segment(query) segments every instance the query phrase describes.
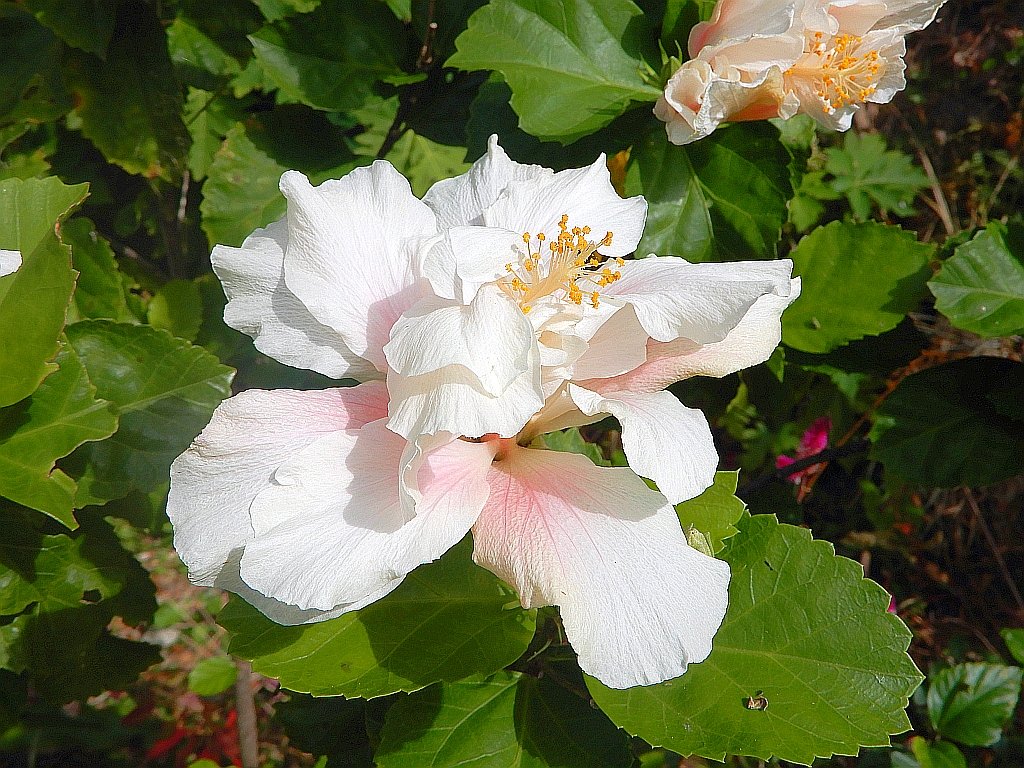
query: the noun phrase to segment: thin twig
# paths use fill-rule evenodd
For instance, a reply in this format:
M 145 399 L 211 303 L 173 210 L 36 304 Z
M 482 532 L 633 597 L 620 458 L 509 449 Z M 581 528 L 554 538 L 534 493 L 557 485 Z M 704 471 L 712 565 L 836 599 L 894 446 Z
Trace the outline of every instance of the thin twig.
M 936 204 L 934 210 L 941 220 L 948 236 L 954 235 L 958 230 L 954 221 L 947 201 L 932 163 L 929 157 L 922 147 L 918 144 L 918 155 L 925 172 L 929 179 L 932 192 Z
M 436 0 L 429 0 L 427 15 L 427 23 L 423 43 L 417 61 L 417 69 L 423 71 L 427 69 L 432 65 L 434 60 L 433 45 L 438 28 L 438 24 L 435 20 Z
M 242 768 L 258 768 L 258 745 L 254 696 L 252 686 L 251 666 L 247 661 L 237 660 L 237 676 L 235 686 L 238 734 L 241 756 Z
M 999 568 L 1000 572 L 1020 610 L 1024 613 L 1024 599 L 1010 574 L 1004 559 L 977 503 L 971 490 L 965 487 L 963 491 L 966 499 L 971 508 L 993 554 Z
M 1015 155 L 1007 163 L 1002 173 L 985 204 L 983 214 L 986 222 L 988 218 L 988 215 L 991 210 L 1009 177 L 1016 168 L 1019 162 L 1019 158 Z

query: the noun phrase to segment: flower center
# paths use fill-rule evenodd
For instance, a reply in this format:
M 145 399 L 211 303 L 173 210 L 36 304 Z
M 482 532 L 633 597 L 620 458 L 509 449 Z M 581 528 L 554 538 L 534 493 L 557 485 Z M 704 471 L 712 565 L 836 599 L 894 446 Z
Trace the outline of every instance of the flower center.
M 559 223 L 559 234 L 555 240 L 549 241 L 545 232 L 538 233 L 535 238 L 528 232 L 524 233 L 525 252 L 517 249 L 520 255 L 518 263 L 505 264 L 508 275 L 498 282 L 503 291 L 517 302 L 523 312 L 528 314 L 534 302 L 548 295 L 561 294 L 561 298 L 580 306 L 585 298 L 593 308 L 599 307 L 599 289 L 620 279 L 621 273 L 608 265 L 613 261 L 619 266 L 625 264 L 622 258 L 606 260 L 597 250 L 612 244 L 613 233 L 609 231 L 600 241 L 587 239 L 591 231 L 589 226 L 568 228 L 569 214 L 563 214 Z M 545 243 L 549 252 L 544 254 Z
M 881 58 L 878 50 L 861 51 L 862 37 L 842 33 L 827 43 L 822 32 L 816 32 L 807 42 L 806 56 L 785 74 L 789 75 L 797 71 L 808 71 L 815 87 L 815 94 L 821 99 L 826 113 L 831 114 L 844 107 L 865 102 L 877 89 L 877 85 L 884 71 L 884 62 Z

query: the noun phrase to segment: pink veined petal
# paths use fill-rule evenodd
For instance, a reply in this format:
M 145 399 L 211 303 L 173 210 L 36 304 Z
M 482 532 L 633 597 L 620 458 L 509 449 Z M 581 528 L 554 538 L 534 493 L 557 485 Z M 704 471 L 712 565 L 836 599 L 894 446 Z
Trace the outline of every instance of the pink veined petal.
M 569 641 L 577 653 L 582 669 L 613 688 L 653 684 L 681 675 L 689 664 L 704 660 L 711 651 L 711 641 L 724 616 L 727 604 L 728 565 L 689 548 L 673 509 L 628 469 L 597 467 L 580 455 L 514 447 L 490 468 L 490 496 L 473 530 L 474 559 L 516 588 L 525 607 L 558 605 Z
M 18 251 L 0 250 L 0 278 L 11 274 L 21 267 L 22 260 L 21 255 Z
M 678 381 L 695 376 L 722 377 L 767 360 L 781 341 L 781 314 L 800 294 L 800 278 L 790 280 L 790 290 L 784 294 L 768 293 L 757 299 L 740 321 L 722 341 L 702 345 L 684 338 L 668 343 L 648 342 L 646 362 L 632 371 L 617 377 L 579 382 L 582 386 L 600 393 L 626 390 L 636 392 L 658 392 Z
M 239 248 L 217 245 L 211 253 L 212 266 L 222 284 L 228 300 L 224 313 L 225 323 L 252 337 L 258 350 L 284 364 L 316 371 L 333 378 L 373 379 L 381 376 L 373 364 L 350 351 L 338 333 L 320 323 L 284 283 L 283 262 L 288 240 L 287 222 L 283 219 L 264 228 L 255 230 Z
M 360 429 L 327 435 L 294 456 L 275 473 L 274 484 L 260 493 L 253 502 L 254 516 L 270 508 L 278 516 L 285 509 L 284 521 L 260 534 L 246 545 L 240 561 L 241 580 L 260 593 L 303 610 L 328 611 L 366 605 L 369 598 L 391 589 L 418 565 L 435 560 L 467 534 L 476 519 L 489 493 L 485 478 L 496 446 L 452 439 L 423 458 L 416 473 L 418 498 L 413 519 L 406 521 L 399 493 L 399 472 L 407 444 L 380 420 Z
M 171 466 L 167 513 L 174 527 L 174 547 L 189 570 L 189 578 L 198 585 L 213 586 L 231 555 L 255 536 L 250 507 L 257 494 L 270 485 L 275 471 L 292 456 L 328 433 L 354 429 L 386 416 L 387 392 L 383 382 L 373 382 L 350 388 L 308 391 L 272 390 L 248 390 L 228 399 L 219 405 L 207 427 Z
M 701 411 L 686 407 L 670 392 L 639 393 L 624 391 L 596 393 L 570 383 L 569 394 L 583 413 L 589 416 L 612 415 L 621 423 L 623 448 L 631 469 L 639 475 L 654 481 L 672 505 L 698 496 L 713 483 L 718 463 L 718 456 L 707 420 Z
M 435 213 L 440 229 L 483 224 L 482 212 L 493 203 L 511 181 L 520 180 L 529 182 L 551 177 L 554 173 L 549 169 L 535 165 L 525 165 L 512 161 L 500 146 L 496 134 L 489 137 L 487 152 L 465 174 L 436 182 L 425 194 L 423 200 Z
M 280 187 L 288 200 L 288 241 L 284 262 L 285 284 L 317 320 L 336 331 L 354 353 L 371 361 L 381 373 L 387 370 L 382 349 L 397 318 L 417 300 L 430 292 L 415 270 L 420 240 L 435 235 L 436 221 L 429 208 L 413 196 L 408 181 L 386 161 L 377 161 L 368 167 L 356 169 L 343 178 L 313 187 L 303 175 L 292 170 L 283 174 Z

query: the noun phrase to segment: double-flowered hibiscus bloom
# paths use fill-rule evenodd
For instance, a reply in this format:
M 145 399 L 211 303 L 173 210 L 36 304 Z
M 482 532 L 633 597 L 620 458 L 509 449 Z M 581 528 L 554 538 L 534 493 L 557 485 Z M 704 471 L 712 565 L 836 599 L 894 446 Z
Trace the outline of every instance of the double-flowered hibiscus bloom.
M 589 167 L 558 172 L 514 163 L 492 138 L 487 154 L 462 176 L 437 183 L 420 201 L 394 167 L 382 160 L 314 188 L 300 173 L 286 172 L 280 182 L 288 203 L 286 218 L 252 234 L 240 248 L 217 246 L 211 258 L 229 299 L 225 321 L 254 337 L 257 348 L 286 364 L 362 381 L 358 386 L 317 391 L 246 391 L 223 402 L 202 434 L 172 466 L 168 511 L 175 528 L 175 545 L 196 583 L 233 589 L 277 622 L 292 624 L 324 620 L 367 605 L 391 592 L 416 566 L 436 559 L 472 530 L 475 561 L 515 587 L 525 607 L 556 605 L 583 669 L 613 687 L 649 684 L 677 676 L 707 655 L 727 605 L 728 566 L 689 547 L 672 504 L 695 497 L 711 484 L 718 461 L 706 419 L 663 389 L 693 375 L 722 376 L 766 359 L 780 339 L 780 315 L 800 290 L 787 261 L 695 265 L 671 256 L 628 260 L 644 229 L 646 201 L 616 195 L 603 157 Z M 544 449 L 544 433 L 597 421 L 609 415 L 619 419 L 629 468 L 599 468 L 583 456 Z
M 685 144 L 710 135 L 723 122 L 809 114 L 825 127 L 847 131 L 856 110 L 866 102 L 887 103 L 905 86 L 905 35 L 929 25 L 945 0 L 719 0 L 709 21 L 694 26 L 687 42 L 691 58 L 672 75 L 654 111 L 666 123 L 670 142 Z

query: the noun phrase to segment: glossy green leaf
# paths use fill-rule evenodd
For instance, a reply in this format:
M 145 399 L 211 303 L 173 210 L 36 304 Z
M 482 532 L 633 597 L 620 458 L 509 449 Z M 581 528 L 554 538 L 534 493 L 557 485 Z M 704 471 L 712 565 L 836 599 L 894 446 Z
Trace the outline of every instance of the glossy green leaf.
M 217 152 L 228 133 L 235 125 L 245 117 L 241 102 L 207 91 L 195 88 L 189 88 L 185 108 L 185 121 L 192 139 L 189 151 L 189 167 L 195 180 L 201 180 L 205 178 Z
M 920 737 L 914 737 L 910 742 L 911 749 L 917 761 L 919 768 L 967 768 L 966 758 L 955 745 L 948 742 L 930 742 Z
M 341 695 L 371 698 L 398 691 L 413 691 L 438 681 L 451 681 L 496 671 L 520 657 L 534 633 L 534 612 L 521 610 L 514 592 L 490 573 L 470 562 L 468 539 L 438 561 L 418 568 L 390 595 L 364 609 L 325 622 L 299 626 L 279 626 L 240 599 L 234 599 L 219 613 L 218 620 L 231 634 L 230 652 L 251 661 L 256 672 L 279 679 L 284 687 L 317 695 Z
M 970 746 L 991 746 L 1000 739 L 1003 727 L 1011 717 L 1019 699 L 1024 671 L 1019 667 L 982 663 L 966 663 L 942 670 L 931 679 L 927 695 L 927 710 L 932 726 L 940 736 Z
M 118 7 L 116 28 L 104 60 L 83 52 L 71 52 L 68 66 L 71 86 L 76 95 L 76 114 L 80 121 L 82 133 L 98 147 L 109 161 L 132 173 L 172 180 L 184 169 L 189 140 L 182 118 L 182 100 L 168 53 L 166 36 L 159 20 L 148 4 L 122 2 Z
M 1005 417 L 985 395 L 1008 378 L 1019 374 L 1022 364 L 1009 360 L 990 358 L 975 358 L 934 367 L 905 378 L 878 410 L 871 436 L 873 443 L 870 457 L 883 463 L 888 471 L 911 482 L 934 487 L 976 486 L 989 484 L 1021 473 L 1024 469 L 1024 423 Z
M 72 263 L 78 274 L 68 318 L 69 322 L 90 318 L 104 318 L 120 321 L 130 321 L 134 319 L 126 300 L 126 276 L 121 272 L 109 243 L 95 231 L 95 226 L 88 218 L 76 217 L 61 226 L 61 239 L 72 248 Z
M 0 126 L 26 121 L 41 122 L 55 119 L 66 113 L 72 107 L 71 96 L 66 87 L 61 69 L 62 47 L 60 40 L 29 13 L 17 5 L 5 2 L 0 8 L 0 48 L 4 53 L 4 62 L 0 70 Z
M 0 407 L 12 404 L 29 395 L 56 366 L 48 361 L 54 357 L 74 286 L 74 276 L 69 249 L 62 245 L 55 234 L 55 225 L 86 197 L 87 185 L 66 186 L 56 178 L 23 180 L 11 179 L 0 181 L 0 249 L 19 250 L 24 261 L 19 271 L 0 279 L 0 326 L 3 330 L 3 343 L 0 347 Z
M 98 398 L 82 364 L 73 350 L 66 346 L 57 356 L 58 370 L 46 379 L 27 400 L 0 410 L 0 495 L 26 507 L 45 513 L 70 528 L 78 527 L 72 512 L 76 488 L 74 481 L 64 473 L 54 468 L 55 462 L 88 441 L 96 441 L 109 437 L 117 427 L 117 418 L 108 402 Z
M 718 553 L 723 547 L 726 540 L 738 532 L 736 525 L 742 516 L 746 507 L 743 501 L 735 496 L 739 475 L 738 471 L 721 471 L 716 473 L 714 483 L 698 497 L 678 504 L 675 508 L 684 531 L 691 527 L 695 528 L 708 539 L 713 552 Z
M 801 295 L 782 316 L 783 340 L 788 346 L 807 352 L 823 353 L 854 340 L 892 330 L 910 312 L 918 308 L 926 290 L 926 282 L 930 274 L 928 263 L 934 252 L 934 246 L 916 241 L 915 233 L 873 222 L 862 224 L 835 222 L 812 232 L 801 240 L 791 254 L 794 264 L 794 273 L 802 278 Z
M 649 205 L 646 229 L 637 249 L 638 254 L 676 255 L 695 262 L 774 257 L 787 214 L 786 203 L 793 194 L 789 170 L 790 154 L 779 140 L 779 130 L 766 123 L 749 123 L 722 128 L 706 139 L 683 147 L 669 143 L 661 124 L 648 132 L 633 149 L 625 190 L 631 195 L 643 194 Z
M 469 20 L 468 29 L 456 39 L 456 51 L 446 65 L 468 70 L 498 70 L 512 88 L 512 106 L 519 115 L 521 128 L 535 137 L 568 143 L 605 126 L 636 102 L 654 102 L 661 92 L 644 79 L 643 50 L 652 38 L 639 8 L 630 0 L 608 0 L 596 4 L 585 0 L 495 0 L 474 13 Z
M 770 757 L 808 764 L 817 756 L 857 753 L 859 747 L 888 745 L 890 735 L 910 728 L 904 708 L 922 678 L 906 652 L 911 635 L 899 619 L 887 611 L 890 596 L 877 584 L 864 578 L 860 564 L 835 555 L 831 543 L 812 540 L 808 530 L 779 524 L 772 515 L 742 518 L 739 533 L 728 541 L 720 556 L 732 566 L 728 612 L 707 661 L 691 666 L 684 676 L 657 686 L 612 691 L 591 678 L 587 683 L 598 705 L 620 726 L 654 745 L 720 760 L 727 754 Z
M 1024 665 L 1024 629 L 1005 629 L 1001 631 L 1001 635 L 1009 650 L 1013 657 L 1019 664 Z
M 953 257 L 943 263 L 942 268 L 928 285 L 936 299 L 936 308 L 950 319 L 955 326 L 986 337 L 1006 336 L 1024 333 L 1024 224 L 1005 225 L 995 222 L 969 242 L 957 248 Z
M 25 0 L 25 6 L 36 14 L 37 18 L 45 25 L 53 30 L 68 44 L 103 58 L 114 29 L 117 0 Z
M 344 110 L 358 107 L 371 95 L 374 84 L 381 79 L 402 73 L 397 64 L 404 47 L 404 29 L 387 7 L 376 0 L 326 0 L 311 13 L 294 16 L 265 27 L 250 37 L 256 57 L 265 72 L 287 99 L 325 110 Z
M 227 690 L 235 684 L 238 670 L 236 664 L 231 658 L 224 656 L 216 656 L 199 661 L 193 669 L 188 673 L 188 690 L 203 696 L 214 696 Z
M 626 736 L 602 714 L 547 676 L 539 679 L 516 672 L 499 672 L 489 678 L 436 685 L 398 701 L 388 712 L 375 758 L 379 768 L 459 768 L 468 764 L 478 768 L 630 768 L 634 761 Z
M 82 360 L 100 397 L 113 403 L 120 419 L 117 432 L 106 440 L 80 448 L 69 460 L 66 469 L 80 481 L 76 505 L 99 503 L 124 496 L 133 489 L 148 492 L 167 480 L 170 462 L 185 449 L 208 422 L 215 407 L 229 395 L 232 370 L 220 364 L 213 355 L 169 334 L 149 327 L 98 321 L 84 321 L 67 327 L 68 339 Z

